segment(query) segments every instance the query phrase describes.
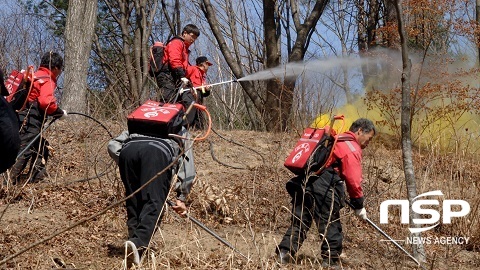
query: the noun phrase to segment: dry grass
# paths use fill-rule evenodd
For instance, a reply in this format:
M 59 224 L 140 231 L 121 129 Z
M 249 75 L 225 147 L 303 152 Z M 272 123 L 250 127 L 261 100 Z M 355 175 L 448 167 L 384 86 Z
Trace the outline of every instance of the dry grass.
M 210 142 L 201 142 L 195 146 L 198 180 L 192 191 L 189 202 L 191 215 L 216 232 L 249 258 L 245 259 L 223 245 L 194 224 L 167 211 L 140 269 L 319 269 L 319 237 L 313 227 L 302 249 L 298 263 L 280 267 L 274 259 L 274 250 L 289 224 L 290 200 L 284 188 L 286 182 L 291 175 L 282 165 L 297 136 L 243 131 L 225 131 L 220 134 L 238 143 L 234 144 L 214 134 L 210 138 L 217 159 L 233 167 L 220 166 L 210 155 Z M 116 169 L 111 163 L 106 151 L 108 136 L 105 131 L 89 122 L 71 123 L 57 123 L 47 135 L 56 151 L 49 163 L 50 176 L 47 182 L 34 185 L 27 185 L 21 190 L 4 186 L 1 195 L 1 211 L 11 202 L 1 221 L 0 260 L 77 221 L 93 215 L 123 197 L 123 188 Z M 434 269 L 476 269 L 480 266 L 479 245 L 478 181 L 480 173 L 468 168 L 478 168 L 480 158 L 464 150 L 453 153 L 445 153 L 432 148 L 415 151 L 418 193 L 441 189 L 446 197 L 467 200 L 473 208 L 467 218 L 458 218 L 454 224 L 443 226 L 427 235 L 463 235 L 472 237 L 469 246 L 426 245 L 427 258 Z M 65 267 L 84 269 L 124 269 L 122 244 L 126 237 L 125 214 L 123 207 L 119 206 L 49 241 L 27 251 L 7 263 L 6 269 L 40 269 Z M 411 269 L 415 266 L 390 243 L 379 241 L 382 237 L 366 224 L 358 220 L 348 209 L 343 209 L 342 220 L 345 237 L 343 265 L 344 269 Z M 379 223 L 379 205 L 383 200 L 406 197 L 400 151 L 383 147 L 388 143 L 376 140 L 364 153 L 365 188 L 369 217 L 373 222 Z M 406 239 L 408 232 L 407 225 L 399 224 L 399 213 L 393 211 L 392 222 L 380 226 L 395 239 Z M 114 124 L 108 126 L 114 135 L 120 132 L 120 125 Z M 98 176 L 97 180 L 86 181 L 81 179 Z

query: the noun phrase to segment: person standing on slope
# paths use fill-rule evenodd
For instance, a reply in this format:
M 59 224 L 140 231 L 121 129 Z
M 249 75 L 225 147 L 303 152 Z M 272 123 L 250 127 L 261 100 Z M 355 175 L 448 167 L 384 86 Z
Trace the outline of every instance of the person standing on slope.
M 41 58 L 40 68 L 34 73 L 32 90 L 28 94 L 26 107 L 18 112 L 20 129 L 21 152 L 36 138 L 33 144 L 27 149 L 23 153 L 17 160 L 10 172 L 11 181 L 14 184 L 20 181 L 20 176 L 22 172 L 26 167 L 28 162 L 30 162 L 30 166 L 28 174 L 28 182 L 38 182 L 43 180 L 47 176 L 46 165 L 49 157 L 48 142 L 43 136 L 37 137 L 42 131 L 47 117 L 51 116 L 63 119 L 67 116 L 67 112 L 58 106 L 54 93 L 57 87 L 57 79 L 63 71 L 63 58 L 57 53 L 51 51 L 46 53 Z
M 355 121 L 347 132 L 338 135 L 338 140 L 333 151 L 332 157 L 327 163 L 325 168 L 320 175 L 310 175 L 304 191 L 301 183 L 305 183 L 306 175 L 300 175 L 287 182 L 286 188 L 292 199 L 292 221 L 276 251 L 278 261 L 282 264 L 290 262 L 294 259 L 304 240 L 314 220 L 321 240 L 325 234 L 325 239 L 321 244 L 321 255 L 323 259 L 322 267 L 338 266 L 342 248 L 343 235 L 340 219 L 340 210 L 345 204 L 345 185 L 349 194 L 350 202 L 359 218 L 366 219 L 367 215 L 364 205 L 364 197 L 362 187 L 362 149 L 368 146 L 376 131 L 373 122 L 367 119 L 362 118 Z

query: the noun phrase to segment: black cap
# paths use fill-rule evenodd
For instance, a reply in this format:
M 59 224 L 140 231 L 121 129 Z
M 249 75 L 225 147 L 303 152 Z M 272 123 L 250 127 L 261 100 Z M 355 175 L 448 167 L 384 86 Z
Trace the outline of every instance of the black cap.
M 210 66 L 214 65 L 209 61 L 207 57 L 203 56 L 201 56 L 197 58 L 196 61 L 196 65 L 199 65 L 205 62 Z

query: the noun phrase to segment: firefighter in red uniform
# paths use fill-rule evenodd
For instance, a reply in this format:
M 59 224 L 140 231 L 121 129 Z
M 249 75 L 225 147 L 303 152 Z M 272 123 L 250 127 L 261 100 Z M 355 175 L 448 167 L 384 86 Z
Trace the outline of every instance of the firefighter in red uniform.
M 196 59 L 196 66 L 188 66 L 187 73 L 186 77 L 190 80 L 192 84 L 196 89 L 196 102 L 202 104 L 203 104 L 203 98 L 210 95 L 210 88 L 207 84 L 206 77 L 209 67 L 213 65 L 206 56 L 201 56 Z
M 361 118 L 355 121 L 347 132 L 338 135 L 339 139 L 334 149 L 332 160 L 327 162 L 326 169 L 319 175 L 313 175 L 309 177 L 304 191 L 298 184 L 303 182 L 305 175 L 295 177 L 287 183 L 287 190 L 292 198 L 292 222 L 276 250 L 279 262 L 283 264 L 292 261 L 302 244 L 313 221 L 315 221 L 321 239 L 325 238 L 321 245 L 321 253 L 323 260 L 322 266 L 326 267 L 338 265 L 339 260 L 342 250 L 342 228 L 340 220 L 340 210 L 345 204 L 345 185 L 349 194 L 350 202 L 354 207 L 356 215 L 363 220 L 367 218 L 366 211 L 363 205 L 364 197 L 361 184 L 362 180 L 362 149 L 364 149 L 375 134 L 375 126 L 370 120 Z
M 32 89 L 28 96 L 25 108 L 18 113 L 20 130 L 21 150 L 23 153 L 17 160 L 10 173 L 12 183 L 17 183 L 22 172 L 30 160 L 30 167 L 27 175 L 30 182 L 37 182 L 42 180 L 46 175 L 46 163 L 49 156 L 48 147 L 48 141 L 40 135 L 28 149 L 24 150 L 42 130 L 44 122 L 48 116 L 54 116 L 62 119 L 67 116 L 66 112 L 58 107 L 54 92 L 57 86 L 57 79 L 63 70 L 63 59 L 58 53 L 52 52 L 47 52 L 42 56 L 39 69 L 34 73 L 33 85 Z
M 181 35 L 173 38 L 166 44 L 164 51 L 163 63 L 162 66 L 166 66 L 157 73 L 155 75 L 158 87 L 160 88 L 159 97 L 160 101 L 168 102 L 179 101 L 183 99 L 184 97 L 177 98 L 178 90 L 180 88 L 184 85 L 189 83 L 189 81 L 186 77 L 187 69 L 190 66 L 189 61 L 189 47 L 193 44 L 200 34 L 198 27 L 192 24 L 188 24 L 183 29 Z
M 210 87 L 204 85 L 207 85 L 206 79 L 206 75 L 208 71 L 209 67 L 213 65 L 208 59 L 207 57 L 203 56 L 199 56 L 196 60 L 196 66 L 188 66 L 186 76 L 191 82 L 191 83 L 195 89 L 193 93 L 196 99 L 196 103 L 203 104 L 203 99 L 210 95 Z M 195 116 L 193 125 L 201 129 L 203 128 L 203 123 L 201 111 L 197 111 Z
M 177 102 L 182 103 L 185 108 L 189 107 L 191 103 L 195 101 L 194 95 L 189 91 L 183 91 L 183 88 L 187 88 L 191 83 L 186 77 L 187 69 L 190 66 L 189 61 L 189 47 L 193 44 L 200 34 L 200 32 L 197 26 L 192 24 L 188 24 L 183 29 L 181 35 L 173 38 L 165 45 L 163 61 L 162 62 L 162 69 L 158 72 L 154 73 L 159 90 L 158 99 L 163 102 L 172 103 Z M 193 109 L 187 116 L 187 120 L 188 124 L 192 124 L 197 110 Z

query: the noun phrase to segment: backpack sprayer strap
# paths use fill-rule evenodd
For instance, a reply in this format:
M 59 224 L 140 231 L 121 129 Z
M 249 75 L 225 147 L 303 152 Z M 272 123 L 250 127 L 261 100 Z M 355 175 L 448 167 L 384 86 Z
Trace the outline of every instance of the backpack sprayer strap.
M 204 140 L 209 136 L 211 129 L 211 123 L 212 125 L 211 117 L 206 107 L 206 106 L 194 102 L 193 101 L 187 109 L 184 115 L 184 120 L 185 122 L 187 116 L 193 108 L 194 107 L 197 109 L 205 112 L 207 116 L 208 120 L 208 126 L 207 130 L 204 135 L 200 137 L 198 136 L 192 139 L 193 138 L 188 138 L 184 136 L 181 136 L 177 134 L 168 134 L 168 136 L 174 138 L 184 140 L 188 140 L 199 141 Z
M 332 118 L 331 123 L 331 129 L 327 129 L 325 133 L 328 139 L 324 141 L 324 147 L 327 147 L 330 139 L 331 131 L 333 128 L 336 119 L 337 120 L 342 120 L 342 125 L 338 133 L 340 134 L 342 131 L 344 127 L 345 123 L 344 119 L 344 115 L 336 115 Z M 325 163 L 314 173 L 317 175 L 321 174 L 326 168 L 327 164 L 330 165 L 329 163 L 333 155 L 334 149 L 339 137 L 338 135 L 333 137 L 335 138 L 334 139 L 332 147 L 327 159 L 326 158 Z
M 25 100 L 21 108 L 19 111 L 23 110 L 27 105 L 29 103 L 28 100 L 30 94 L 32 89 L 33 89 L 34 79 L 34 75 L 33 66 L 29 65 L 27 69 L 26 74 L 23 79 L 25 83 L 29 81 L 30 81 L 29 89 L 28 90 L 26 95 Z

